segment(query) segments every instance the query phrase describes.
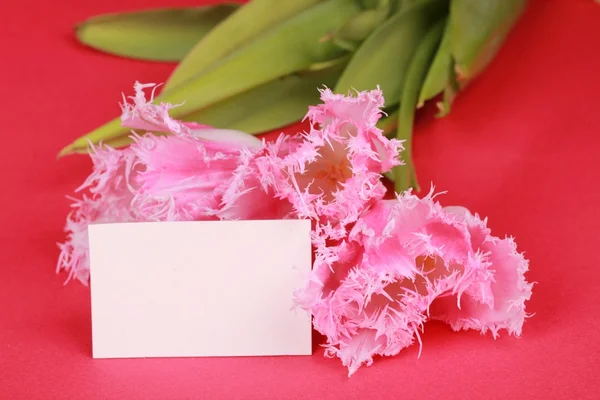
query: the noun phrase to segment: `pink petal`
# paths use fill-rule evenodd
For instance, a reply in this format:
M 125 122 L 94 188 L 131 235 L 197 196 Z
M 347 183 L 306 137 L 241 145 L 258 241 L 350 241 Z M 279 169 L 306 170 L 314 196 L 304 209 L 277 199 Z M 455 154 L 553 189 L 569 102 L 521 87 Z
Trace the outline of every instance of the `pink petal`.
M 191 134 L 197 138 L 206 140 L 215 143 L 233 144 L 240 147 L 244 147 L 254 149 L 262 147 L 262 141 L 255 137 L 244 132 L 226 129 L 202 128 L 200 129 L 192 129 Z
M 177 106 L 166 103 L 155 105 L 151 103 L 154 98 L 154 93 L 157 87 L 154 83 L 143 84 L 136 82 L 134 86 L 135 92 L 135 96 L 128 97 L 134 102 L 132 104 L 128 103 L 125 97 L 122 106 L 122 125 L 125 127 L 158 133 L 167 133 L 180 134 L 189 133 L 190 129 L 183 122 L 172 119 L 169 115 L 169 110 Z M 147 88 L 152 88 L 152 93 L 148 101 L 143 90 Z
M 233 174 L 233 178 L 222 191 L 221 203 L 215 213 L 220 219 L 229 220 L 239 219 L 244 220 L 258 220 L 291 218 L 295 217 L 292 206 L 290 202 L 275 195 L 272 188 L 262 183 L 260 169 L 256 162 L 257 158 L 256 153 L 246 150 L 241 152 L 238 165 Z
M 525 274 L 528 270 L 528 262 L 521 253 L 517 252 L 516 244 L 512 238 L 499 239 L 490 235 L 490 231 L 485 222 L 476 215 L 472 215 L 468 210 L 461 207 L 445 207 L 446 211 L 456 216 L 458 220 L 467 225 L 470 233 L 472 246 L 482 254 L 483 262 L 490 264 L 490 268 L 493 272 L 493 279 L 487 288 L 471 287 L 466 291 L 467 295 L 461 301 L 460 309 L 452 304 L 447 304 L 452 299 L 442 299 L 431 307 L 432 318 L 442 320 L 450 324 L 455 330 L 466 329 L 476 329 L 484 333 L 490 330 L 496 338 L 500 329 L 505 329 L 510 333 L 520 337 L 524 321 L 527 317 L 525 310 L 525 302 L 531 298 L 533 284 L 526 281 Z M 487 295 L 494 300 L 490 303 L 481 300 Z
M 229 144 L 256 148 L 261 146 L 261 141 L 255 137 L 246 133 L 240 131 L 212 128 L 208 126 L 192 122 L 185 122 L 173 119 L 169 116 L 169 111 L 178 106 L 167 103 L 163 103 L 156 105 L 152 103 L 157 86 L 153 83 L 143 84 L 136 82 L 134 86 L 135 92 L 135 96 L 131 96 L 132 103 L 128 103 L 126 98 L 122 105 L 122 126 L 157 133 L 170 133 L 178 135 L 191 135 L 201 139 Z M 146 99 L 145 88 L 152 88 L 150 99 Z
M 138 168 L 133 165 L 134 154 L 128 149 L 124 150 L 116 150 L 106 146 L 93 147 L 90 155 L 94 164 L 92 173 L 78 190 L 85 193 L 82 198 L 74 200 L 73 210 L 68 217 L 65 228 L 67 239 L 64 243 L 59 244 L 60 252 L 56 271 L 64 270 L 68 272 L 67 282 L 74 277 L 86 285 L 89 278 L 89 256 L 87 228 L 89 224 L 96 223 L 124 222 L 135 221 L 140 217 L 130 206 L 134 196 L 131 178 L 138 173 Z
M 130 150 L 136 155 L 136 163 L 143 166 L 143 171 L 138 174 L 136 181 L 139 185 L 133 204 L 145 219 L 152 221 L 169 220 L 187 220 L 210 219 L 220 204 L 222 187 L 230 182 L 234 172 L 238 167 L 241 149 L 235 146 L 198 139 L 193 136 L 156 136 L 148 134 L 143 137 L 137 137 Z
M 375 127 L 382 114 L 381 108 L 385 105 L 382 91 L 378 87 L 377 90 L 358 92 L 356 97 L 332 93 L 329 89 L 321 90 L 321 99 L 324 104 L 309 107 L 309 111 L 306 117 L 310 119 L 312 123 L 324 126 L 340 124 L 346 135 L 352 136 L 352 147 L 359 149 L 368 148 L 377 153 L 377 157 L 370 160 L 365 160 L 369 165 L 370 170 L 382 173 L 389 171 L 392 167 L 400 164 L 398 153 L 402 151 L 403 147 L 400 142 L 394 139 L 390 140 L 381 135 L 381 131 Z

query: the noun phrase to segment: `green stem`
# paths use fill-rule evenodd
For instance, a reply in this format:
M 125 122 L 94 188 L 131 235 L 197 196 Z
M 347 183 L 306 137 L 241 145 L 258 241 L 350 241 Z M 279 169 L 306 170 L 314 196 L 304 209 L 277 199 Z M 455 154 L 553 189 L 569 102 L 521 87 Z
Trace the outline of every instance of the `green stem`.
M 408 68 L 405 85 L 401 94 L 401 98 L 399 112 L 398 127 L 396 135 L 397 139 L 403 140 L 405 149 L 402 155 L 405 165 L 396 167 L 392 170 L 395 183 L 395 191 L 399 193 L 412 187 L 419 191 L 419 186 L 417 180 L 412 158 L 412 132 L 414 121 L 415 111 L 420 91 L 423 84 L 431 62 L 441 40 L 445 25 L 446 19 L 444 18 L 432 26 L 417 47 Z

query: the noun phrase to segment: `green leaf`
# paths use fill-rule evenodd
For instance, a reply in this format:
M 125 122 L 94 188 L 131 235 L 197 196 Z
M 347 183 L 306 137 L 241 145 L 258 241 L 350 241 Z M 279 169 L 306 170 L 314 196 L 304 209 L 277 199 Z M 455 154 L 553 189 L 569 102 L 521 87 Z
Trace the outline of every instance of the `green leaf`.
M 430 67 L 420 92 L 417 108 L 423 107 L 424 102 L 437 96 L 438 94 L 443 93 L 443 97 L 441 101 L 437 102 L 436 105 L 439 111 L 436 115 L 438 118 L 446 116 L 450 111 L 451 105 L 461 87 L 456 80 L 455 66 L 451 51 L 451 39 L 450 24 L 446 24 L 444 34 L 433 61 Z
M 430 1 L 416 3 L 409 6 L 402 6 L 400 10 L 385 22 L 368 37 L 356 52 L 337 84 L 335 91 L 339 93 L 346 93 L 354 89 L 361 91 L 370 90 L 379 85 L 383 92 L 386 100 L 386 105 L 398 103 L 406 80 L 406 73 L 414 52 L 431 23 L 446 11 L 448 4 L 444 1 Z
M 377 128 L 382 130 L 384 135 L 390 137 L 395 137 L 398 125 L 398 111 L 396 111 L 387 116 L 381 118 L 377 124 Z
M 395 191 L 399 193 L 411 187 L 419 191 L 419 187 L 416 177 L 414 166 L 412 159 L 412 132 L 414 120 L 415 109 L 420 91 L 426 76 L 429 66 L 440 43 L 444 29 L 446 19 L 442 19 L 430 28 L 420 43 L 412 59 L 406 75 L 406 84 L 403 89 L 400 103 L 397 138 L 404 141 L 405 151 L 401 154 L 406 165 L 394 167 L 392 171 L 395 183 Z
M 367 38 L 370 34 L 375 29 L 389 16 L 391 8 L 388 4 L 380 8 L 366 10 L 358 14 L 337 30 L 334 36 L 337 40 L 360 42 Z
M 93 17 L 75 26 L 75 33 L 79 41 L 93 48 L 112 54 L 132 58 L 159 61 L 180 61 L 196 43 L 214 27 L 240 7 L 236 4 L 221 4 L 213 6 L 182 8 L 168 8 L 134 12 L 107 14 Z
M 334 86 L 345 66 L 346 58 L 327 68 L 295 74 L 270 82 L 231 98 L 215 104 L 198 112 L 185 116 L 184 120 L 197 122 L 220 128 L 234 129 L 254 134 L 273 130 L 301 120 L 307 112 L 308 105 L 318 103 L 320 94 L 317 88 L 324 86 Z
M 390 0 L 358 0 L 362 8 L 367 9 L 372 9 L 384 7 L 390 4 Z
M 196 122 L 224 129 L 234 129 L 253 134 L 265 132 L 286 126 L 300 120 L 306 115 L 308 105 L 318 103 L 320 95 L 318 88 L 324 86 L 333 87 L 346 65 L 348 58 L 346 57 L 324 69 L 307 70 L 272 81 L 234 97 L 215 104 L 198 112 L 181 117 L 185 121 Z M 129 145 L 132 141 L 129 136 L 123 136 L 103 142 L 114 148 Z M 87 153 L 87 147 L 81 147 L 72 150 L 76 153 Z M 391 121 L 395 126 L 388 131 L 395 131 L 396 121 Z
M 164 92 L 156 98 L 154 102 L 166 102 L 183 105 L 172 110 L 171 115 L 175 118 L 180 118 L 274 80 L 336 59 L 346 54 L 330 40 L 324 39 L 361 10 L 354 0 L 327 0 L 295 16 L 228 57 L 209 70 L 189 81 L 185 84 Z M 116 119 L 79 139 L 61 151 L 62 155 L 87 147 L 88 140 L 95 143 L 114 139 L 128 134 L 129 130 L 120 126 L 120 120 Z
M 314 71 L 310 70 L 287 76 L 270 82 L 191 114 L 181 117 L 185 121 L 191 121 L 225 129 L 234 129 L 253 134 L 269 131 L 286 126 L 302 119 L 307 112 L 307 105 L 319 103 L 320 94 L 317 87 L 324 86 L 334 86 L 346 64 L 347 58 L 328 68 Z M 122 147 L 130 144 L 133 140 L 128 136 L 122 136 L 104 142 L 114 148 Z M 72 152 L 83 153 L 87 152 L 87 147 L 79 147 Z
M 450 45 L 450 35 L 449 24 L 447 24 L 442 40 L 438 48 L 421 89 L 417 105 L 418 108 L 422 107 L 425 101 L 433 98 L 444 91 L 447 86 L 449 85 L 450 77 L 453 67 L 453 63 Z
M 221 61 L 205 73 L 198 76 L 183 85 L 167 91 L 157 97 L 157 101 L 185 104 L 172 110 L 173 117 L 178 117 L 206 107 L 278 78 L 310 68 L 316 64 L 335 60 L 347 53 L 340 49 L 330 40 L 324 39 L 361 10 L 354 0 L 327 0 L 295 16 L 247 46 Z
M 284 23 L 289 19 L 323 1 L 324 0 L 253 0 L 246 4 L 207 34 L 203 39 L 196 44 L 174 71 L 165 85 L 164 90 L 166 91 L 191 79 L 224 58 Z
M 449 67 L 448 81 L 445 88 L 442 101 L 435 103 L 439 111 L 436 115 L 437 119 L 443 117 L 450 113 L 451 106 L 456 96 L 460 89 L 459 83 L 457 82 L 455 68 L 453 60 Z
M 451 45 L 452 55 L 456 63 L 457 76 L 460 82 L 470 80 L 481 72 L 493 58 L 501 46 L 509 32 L 520 16 L 526 5 L 526 0 L 452 0 L 450 8 L 450 19 Z

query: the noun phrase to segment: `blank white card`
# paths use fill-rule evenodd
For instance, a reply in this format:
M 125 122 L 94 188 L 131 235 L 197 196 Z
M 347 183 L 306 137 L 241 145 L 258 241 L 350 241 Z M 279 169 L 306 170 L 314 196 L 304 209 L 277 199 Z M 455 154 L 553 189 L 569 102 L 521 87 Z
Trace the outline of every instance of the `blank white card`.
M 293 309 L 293 293 L 311 269 L 310 221 L 305 220 L 272 220 L 268 221 L 224 221 L 97 224 L 89 226 L 93 358 L 217 356 L 311 355 L 311 322 L 308 313 Z

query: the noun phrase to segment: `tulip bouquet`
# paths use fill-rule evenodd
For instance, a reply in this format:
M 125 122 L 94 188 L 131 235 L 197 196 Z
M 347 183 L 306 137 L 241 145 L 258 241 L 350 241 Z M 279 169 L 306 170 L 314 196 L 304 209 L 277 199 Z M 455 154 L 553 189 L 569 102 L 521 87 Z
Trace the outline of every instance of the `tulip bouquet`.
M 253 0 L 243 5 L 224 4 L 193 8 L 163 9 L 95 17 L 77 26 L 76 33 L 81 42 L 109 53 L 148 60 L 181 61 L 155 101 L 182 105 L 172 111 L 172 115 L 180 120 L 256 134 L 277 129 L 300 120 L 309 105 L 318 101 L 316 87 L 331 86 L 334 93 L 345 94 L 352 89 L 363 91 L 379 86 L 386 95 L 384 110 L 388 116 L 378 124 L 386 135 L 403 140 L 405 168 L 395 168 L 387 175 L 394 180 L 396 191 L 418 186 L 411 158 L 411 137 L 415 110 L 431 99 L 438 99 L 439 116 L 446 115 L 457 92 L 486 67 L 525 7 L 524 0 Z M 129 131 L 117 118 L 65 147 L 61 154 L 87 151 L 88 143 L 104 143 L 116 148 L 133 143 Z
M 155 86 L 136 84 L 135 95 L 122 104 L 122 129 L 132 129 L 130 146 L 118 150 L 107 144 L 91 145 L 93 172 L 79 189 L 81 193 L 66 223 L 67 240 L 61 244 L 57 269 L 86 284 L 89 278 L 88 224 L 137 221 L 176 221 L 252 219 L 310 219 L 315 258 L 312 272 L 294 294 L 296 306 L 311 313 L 315 329 L 326 336 L 326 356 L 339 357 L 351 375 L 362 365 L 370 365 L 376 356 L 394 356 L 419 338 L 426 320 L 442 320 L 455 330 L 472 329 L 497 335 L 500 330 L 519 336 L 526 318 L 525 303 L 531 296 L 532 286 L 524 277 L 529 262 L 516 249 L 514 239 L 493 237 L 484 220 L 462 207 L 441 207 L 432 192 L 420 198 L 409 189 L 387 199 L 381 175 L 395 168 L 407 168 L 400 157 L 404 142 L 386 137 L 378 127 L 385 101 L 380 88 L 345 96 L 324 88 L 320 93 L 322 103 L 308 108 L 309 131 L 280 137 L 270 143 L 238 130 L 220 129 L 172 118 L 178 108 L 167 103 L 154 104 L 144 90 Z

